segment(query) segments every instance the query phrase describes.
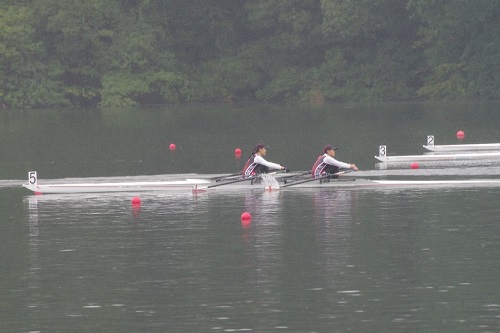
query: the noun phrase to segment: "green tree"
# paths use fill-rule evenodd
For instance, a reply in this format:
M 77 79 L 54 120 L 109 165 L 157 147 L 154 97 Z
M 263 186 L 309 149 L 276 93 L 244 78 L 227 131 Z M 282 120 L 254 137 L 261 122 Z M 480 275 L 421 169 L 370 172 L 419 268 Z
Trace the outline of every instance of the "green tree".
M 39 107 L 71 104 L 77 106 L 127 106 L 149 103 L 173 103 L 189 101 L 347 101 L 406 100 L 414 98 L 449 98 L 498 99 L 500 95 L 499 79 L 500 3 L 496 0 L 448 0 L 438 1 L 416 0 L 185 0 L 6 0 L 0 4 L 0 103 L 24 107 Z
M 93 1 L 67 0 L 63 1 L 55 0 L 33 0 L 33 7 L 37 13 L 36 22 L 38 29 L 43 32 L 43 41 L 50 50 L 52 57 L 59 60 L 65 69 L 62 79 L 66 87 L 67 95 L 73 104 L 83 106 L 96 104 L 100 98 L 101 78 L 107 67 L 106 60 L 102 55 L 109 47 L 116 19 L 120 14 L 119 7 L 115 1 L 97 0 Z
M 189 101 L 226 101 L 237 99 L 254 98 L 255 86 L 261 83 L 246 55 L 239 56 L 241 45 L 251 39 L 245 6 L 246 0 L 200 0 L 182 1 L 170 0 L 166 1 L 158 0 L 162 4 L 157 6 L 163 14 L 164 21 L 160 24 L 169 37 L 170 49 L 175 55 L 184 73 L 187 77 L 185 88 L 185 99 Z
M 160 13 L 156 20 L 168 36 L 170 50 L 175 52 L 177 58 L 190 68 L 229 55 L 233 55 L 238 48 L 246 34 L 245 30 L 246 15 L 243 5 L 249 1 L 243 0 L 191 0 L 187 1 L 169 0 L 157 0 L 150 5 L 155 9 L 156 14 Z
M 141 103 L 159 103 L 184 101 L 187 84 L 187 78 L 179 68 L 179 64 L 176 60 L 174 54 L 163 47 L 168 41 L 161 27 L 154 26 L 148 22 L 139 9 L 137 11 L 123 15 L 116 21 L 108 47 L 100 56 L 105 65 L 104 73 L 102 77 L 101 105 L 112 106 L 129 106 Z
M 322 12 L 319 0 L 292 0 L 288 1 L 272 0 L 262 0 L 247 2 L 248 20 L 254 40 L 241 48 L 244 59 L 252 59 L 252 66 L 257 72 L 261 80 L 255 95 L 259 99 L 269 101 L 290 101 L 307 99 L 311 91 L 316 85 L 311 69 L 321 65 L 324 61 L 325 40 L 321 30 Z
M 50 45 L 55 58 L 60 59 L 65 68 L 64 79 L 69 97 L 74 104 L 83 105 L 128 106 L 144 103 L 182 102 L 186 84 L 186 79 L 175 60 L 174 54 L 167 49 L 172 44 L 159 22 L 161 14 L 156 7 L 157 3 L 145 0 L 124 2 L 103 0 L 86 1 L 72 0 L 65 1 L 51 0 L 36 0 L 40 26 L 46 33 L 46 43 Z
M 14 6 L 0 6 L 0 104 L 21 108 L 44 107 L 56 105 L 67 105 L 68 101 L 64 98 L 64 90 L 59 78 L 62 73 L 62 68 L 59 62 L 49 57 L 44 45 L 40 40 L 35 29 L 32 25 L 33 19 L 33 11 L 25 6 L 18 5 Z
M 413 46 L 417 25 L 415 21 L 411 19 L 405 3 L 399 0 L 320 0 L 324 12 L 323 31 L 329 43 L 326 59 L 318 74 L 324 91 L 327 98 L 340 101 L 353 100 L 361 101 L 380 100 L 399 100 L 413 98 L 415 89 L 420 85 L 420 79 L 416 70 L 418 65 L 422 60 L 421 54 L 414 51 Z
M 417 46 L 421 48 L 426 56 L 426 64 L 419 70 L 426 75 L 425 85 L 417 93 L 427 98 L 448 98 L 500 99 L 500 93 L 500 28 L 500 2 L 496 0 L 471 1 L 465 0 L 443 1 L 409 0 L 408 7 L 422 23 L 419 33 L 420 37 Z
M 223 56 L 203 64 L 201 76 L 203 80 L 201 90 L 208 92 L 209 99 L 218 96 L 228 100 L 239 99 L 272 101 L 299 100 L 304 91 L 308 92 L 312 84 L 310 80 L 306 78 L 310 65 L 321 64 L 324 58 L 323 46 L 324 40 L 321 33 L 321 10 L 318 0 L 292 0 L 288 1 L 272 0 L 258 0 L 256 1 L 246 1 L 242 7 L 245 15 L 244 25 L 238 22 L 232 23 L 241 34 L 236 48 L 231 48 L 235 53 L 227 53 Z

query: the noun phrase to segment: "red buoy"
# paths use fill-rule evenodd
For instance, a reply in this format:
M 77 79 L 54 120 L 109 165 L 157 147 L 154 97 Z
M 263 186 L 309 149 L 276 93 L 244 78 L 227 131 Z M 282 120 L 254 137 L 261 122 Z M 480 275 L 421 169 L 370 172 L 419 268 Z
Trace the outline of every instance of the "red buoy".
M 139 197 L 133 197 L 131 201 L 132 205 L 140 205 L 141 203 L 141 201 Z
M 242 152 L 240 148 L 236 148 L 234 152 L 236 156 L 238 156 L 242 154 Z
M 176 149 L 176 145 L 173 143 L 172 142 L 169 146 L 169 149 L 172 151 Z
M 247 212 L 244 212 L 241 216 L 241 225 L 243 229 L 249 229 L 251 225 L 251 214 Z
M 412 170 L 413 169 L 418 169 L 419 167 L 418 163 L 414 162 L 412 162 L 410 166 Z
M 459 139 L 463 139 L 465 137 L 465 133 L 464 132 L 460 130 L 460 132 L 459 130 L 456 134 L 456 137 Z

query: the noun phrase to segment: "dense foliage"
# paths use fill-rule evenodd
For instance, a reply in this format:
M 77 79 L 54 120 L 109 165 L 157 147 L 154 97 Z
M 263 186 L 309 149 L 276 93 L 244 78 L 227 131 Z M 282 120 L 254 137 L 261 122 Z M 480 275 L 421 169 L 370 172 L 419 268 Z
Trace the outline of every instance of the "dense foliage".
M 500 99 L 500 2 L 495 0 L 251 0 L 7 0 L 0 3 L 0 107 L 97 106 L 126 106 L 155 103 L 243 101 L 305 101 L 313 103 L 328 101 L 382 101 L 419 99 Z

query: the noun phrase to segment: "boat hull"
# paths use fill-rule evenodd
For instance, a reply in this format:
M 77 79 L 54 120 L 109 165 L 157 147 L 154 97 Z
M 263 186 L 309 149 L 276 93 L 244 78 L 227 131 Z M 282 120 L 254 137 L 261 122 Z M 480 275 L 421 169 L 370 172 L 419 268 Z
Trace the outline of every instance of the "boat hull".
M 281 182 L 278 186 L 274 186 L 245 182 L 211 187 L 205 183 L 181 184 L 174 184 L 162 182 L 153 182 L 149 184 L 136 184 L 132 183 L 122 184 L 65 184 L 39 185 L 35 186 L 31 185 L 22 185 L 26 188 L 32 191 L 36 194 L 59 194 L 82 193 L 139 192 L 151 191 L 186 192 L 200 193 L 205 192 L 237 191 L 266 190 L 324 189 L 351 188 L 368 188 L 375 187 L 379 188 L 388 187 L 495 187 L 500 186 L 500 179 L 478 179 L 456 180 L 379 180 L 357 179 L 344 179 L 342 180 L 332 180 L 328 182 L 313 181 L 304 183 L 288 183 L 285 188 Z
M 209 180 L 197 179 L 186 179 L 188 180 L 170 181 L 148 182 L 94 183 L 70 184 L 24 184 L 23 186 L 37 194 L 61 193 L 89 193 L 122 192 L 162 191 L 191 191 L 195 190 L 200 186 L 206 186 L 211 183 Z
M 384 188 L 418 188 L 457 187 L 500 187 L 500 179 L 490 179 L 436 180 L 373 180 L 357 178 L 343 178 L 323 181 L 318 180 L 302 183 L 299 179 L 296 185 L 292 182 L 284 184 L 280 182 L 278 186 L 267 186 L 263 184 L 252 184 L 248 183 L 231 184 L 214 188 L 206 187 L 198 187 L 198 192 L 225 191 L 267 190 L 278 190 L 282 191 L 308 189 L 325 189 Z
M 456 187 L 460 186 L 479 187 L 490 186 L 488 187 L 500 186 L 500 179 L 435 180 L 373 180 L 361 178 L 350 177 L 342 175 L 337 179 L 320 178 L 315 180 L 303 173 L 293 174 L 280 177 L 274 174 L 268 174 L 244 180 L 229 177 L 225 180 L 208 175 L 198 175 L 199 179 L 189 179 L 166 181 L 111 182 L 76 183 L 68 183 L 40 184 L 37 179 L 36 172 L 29 172 L 28 184 L 22 185 L 36 194 L 67 194 L 76 193 L 143 192 L 148 191 L 196 193 L 201 192 L 269 190 L 292 190 L 296 189 L 347 188 L 390 187 Z

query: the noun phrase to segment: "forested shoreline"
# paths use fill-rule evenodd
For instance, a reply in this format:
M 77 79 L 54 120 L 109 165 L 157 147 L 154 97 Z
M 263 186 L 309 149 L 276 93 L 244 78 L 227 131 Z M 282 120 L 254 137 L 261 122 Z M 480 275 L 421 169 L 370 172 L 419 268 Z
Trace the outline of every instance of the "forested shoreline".
M 303 102 L 307 103 L 430 100 L 434 99 L 465 100 L 500 100 L 500 2 L 496 0 L 150 0 L 5 0 L 0 5 L 0 108 L 93 107 L 120 107 L 137 105 L 194 102 Z

